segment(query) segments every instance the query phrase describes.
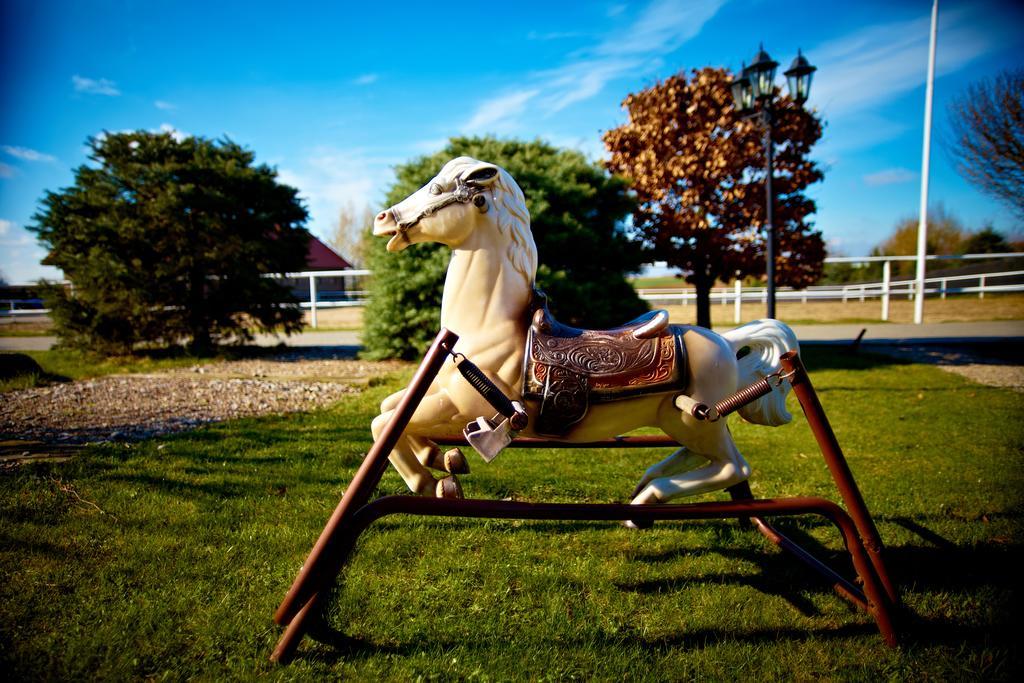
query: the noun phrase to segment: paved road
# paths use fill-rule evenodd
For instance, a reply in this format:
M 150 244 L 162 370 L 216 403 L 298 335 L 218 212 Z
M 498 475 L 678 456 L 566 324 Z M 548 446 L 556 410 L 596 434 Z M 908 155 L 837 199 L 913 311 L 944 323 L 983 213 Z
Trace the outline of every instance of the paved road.
M 953 344 L 965 342 L 1019 338 L 1024 340 L 1024 321 L 991 321 L 993 322 L 939 323 L 921 325 L 876 323 L 832 325 L 800 325 L 792 327 L 801 343 L 813 344 L 848 343 L 856 339 L 861 331 L 865 330 L 862 344 L 897 344 L 902 343 Z M 357 347 L 360 343 L 359 331 L 340 331 L 316 332 L 310 331 L 288 338 L 271 335 L 258 335 L 255 342 L 262 346 L 272 346 L 283 343 L 290 347 Z M 27 350 L 47 350 L 57 341 L 55 337 L 0 337 L 0 351 Z

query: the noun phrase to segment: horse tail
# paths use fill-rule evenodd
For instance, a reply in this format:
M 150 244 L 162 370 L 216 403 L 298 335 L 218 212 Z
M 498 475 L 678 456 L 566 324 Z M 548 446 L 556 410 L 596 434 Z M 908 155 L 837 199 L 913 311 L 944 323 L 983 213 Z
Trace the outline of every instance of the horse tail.
M 789 351 L 799 351 L 799 344 L 793 331 L 782 322 L 772 319 L 760 319 L 721 334 L 730 344 L 737 357 L 739 387 L 746 387 L 764 377 L 780 370 L 780 356 Z M 777 389 L 739 409 L 740 415 L 749 422 L 770 426 L 778 426 L 787 423 L 793 418 L 784 405 L 791 386 L 784 381 Z

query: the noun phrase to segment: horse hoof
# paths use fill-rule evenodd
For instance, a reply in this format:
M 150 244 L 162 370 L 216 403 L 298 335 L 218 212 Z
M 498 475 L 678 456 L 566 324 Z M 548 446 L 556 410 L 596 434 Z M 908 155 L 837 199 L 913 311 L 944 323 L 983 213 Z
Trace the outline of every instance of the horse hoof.
M 654 524 L 653 520 L 626 520 L 621 523 L 626 528 L 640 530 L 652 528 Z
M 444 453 L 443 460 L 444 470 L 451 474 L 468 474 L 470 470 L 469 463 L 459 448 L 452 448 Z
M 457 478 L 453 475 L 441 479 L 437 481 L 435 492 L 435 497 L 440 498 L 459 499 L 463 498 L 463 493 L 462 488 Z

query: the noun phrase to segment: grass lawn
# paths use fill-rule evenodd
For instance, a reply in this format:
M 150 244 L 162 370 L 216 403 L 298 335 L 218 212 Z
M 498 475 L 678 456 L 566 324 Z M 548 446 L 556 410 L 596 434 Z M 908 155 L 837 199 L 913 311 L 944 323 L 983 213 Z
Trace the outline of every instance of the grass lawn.
M 864 356 L 851 358 L 811 349 L 804 358 L 886 544 L 890 570 L 902 589 L 907 611 L 900 648 L 886 648 L 869 616 L 848 606 L 814 575 L 765 540 L 730 521 L 661 523 L 648 532 L 631 531 L 610 523 L 566 523 L 388 518 L 370 529 L 329 603 L 328 622 L 349 636 L 338 648 L 306 639 L 292 665 L 279 668 L 266 661 L 279 634 L 271 617 L 369 445 L 367 426 L 380 399 L 408 379 L 408 372 L 318 413 L 236 421 L 138 444 L 92 446 L 71 461 L 23 466 L 0 475 L 0 668 L 9 680 L 56 679 L 390 679 L 536 680 L 1005 679 L 1019 677 L 1020 649 L 1013 628 L 1022 555 L 1022 466 L 1024 395 L 974 384 L 934 368 Z M 468 496 L 543 501 L 622 502 L 645 467 L 664 452 L 610 451 L 508 451 L 488 466 L 473 455 L 473 473 L 461 479 Z M 758 496 L 833 495 L 827 472 L 801 414 L 790 426 L 774 429 L 733 423 L 737 442 L 754 468 L 752 487 Z M 834 560 L 842 557 L 837 533 L 815 517 L 778 523 L 782 530 Z M 388 471 L 379 493 L 403 492 L 398 476 Z

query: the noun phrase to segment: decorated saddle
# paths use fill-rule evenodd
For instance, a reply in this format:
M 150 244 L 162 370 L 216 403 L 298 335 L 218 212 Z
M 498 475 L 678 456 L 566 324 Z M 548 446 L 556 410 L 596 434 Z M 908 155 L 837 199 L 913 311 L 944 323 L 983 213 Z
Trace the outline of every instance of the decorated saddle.
M 646 394 L 682 391 L 687 383 L 685 347 L 682 342 L 680 328 L 668 325 L 668 313 L 663 310 L 652 311 L 620 327 L 607 330 L 584 330 L 561 324 L 549 312 L 545 295 L 535 290 L 524 367 L 524 399 L 539 401 L 539 409 L 533 428 L 540 435 L 562 437 L 584 417 L 591 403 L 604 403 Z

